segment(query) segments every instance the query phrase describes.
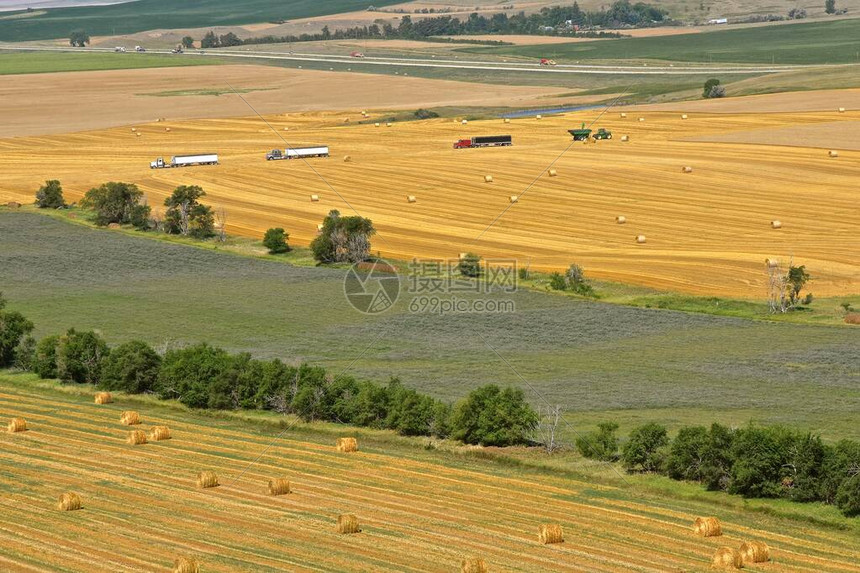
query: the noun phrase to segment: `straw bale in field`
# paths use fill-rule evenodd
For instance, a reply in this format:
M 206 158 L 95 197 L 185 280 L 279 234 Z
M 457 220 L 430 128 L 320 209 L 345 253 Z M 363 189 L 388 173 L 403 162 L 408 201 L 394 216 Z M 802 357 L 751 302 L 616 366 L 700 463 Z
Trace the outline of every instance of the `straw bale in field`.
M 291 493 L 290 484 L 289 480 L 282 478 L 277 478 L 269 480 L 268 485 L 269 494 L 277 496 Z
M 744 543 L 740 546 L 739 553 L 740 551 L 744 563 L 762 563 L 770 561 L 770 550 L 767 544 L 761 541 L 749 541 Z
M 129 444 L 135 445 L 146 444 L 147 442 L 147 438 L 146 433 L 140 430 L 134 430 L 129 433 L 127 440 Z
M 150 441 L 158 441 L 167 440 L 171 438 L 171 433 L 169 427 L 165 426 L 155 426 L 150 430 L 149 437 Z
M 346 534 L 359 533 L 361 530 L 356 516 L 352 514 L 346 514 L 342 515 L 339 515 L 337 521 L 337 530 L 339 533 Z
M 705 537 L 719 536 L 722 535 L 721 523 L 717 517 L 697 517 L 694 523 L 694 530 L 696 534 Z
M 488 573 L 489 570 L 484 560 L 476 557 L 472 557 L 463 560 L 461 564 L 461 573 Z
M 562 527 L 558 524 L 551 523 L 549 524 L 541 524 L 539 528 L 539 542 L 542 544 L 562 543 L 564 540 Z
M 68 492 L 60 495 L 58 507 L 62 511 L 73 511 L 81 509 L 81 498 L 76 493 Z
M 27 430 L 27 425 L 25 419 L 21 418 L 12 418 L 8 424 L 8 432 L 11 433 L 23 432 Z
M 730 547 L 721 547 L 716 552 L 712 561 L 712 567 L 723 569 L 739 569 L 743 567 L 743 558 L 740 552 Z
M 343 438 L 338 438 L 336 443 L 336 447 L 338 452 L 354 452 L 358 451 L 358 446 L 356 438 L 350 437 Z
M 196 559 L 184 557 L 175 558 L 173 573 L 199 573 L 200 570 L 198 561 Z
M 218 481 L 217 475 L 211 471 L 202 471 L 198 473 L 197 482 L 197 487 L 202 488 L 209 488 L 216 487 L 220 485 Z
M 94 400 L 95 404 L 107 404 L 112 403 L 112 395 L 108 392 L 99 392 L 95 394 Z
M 140 424 L 140 418 L 138 413 L 134 411 L 123 411 L 120 418 L 120 422 L 124 425 L 135 425 Z

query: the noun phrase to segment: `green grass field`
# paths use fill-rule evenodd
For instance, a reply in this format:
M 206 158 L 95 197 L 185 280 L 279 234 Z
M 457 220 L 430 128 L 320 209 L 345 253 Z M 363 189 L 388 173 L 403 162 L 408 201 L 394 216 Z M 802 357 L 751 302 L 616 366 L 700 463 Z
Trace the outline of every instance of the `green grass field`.
M 201 58 L 197 59 L 160 54 L 101 53 L 97 52 L 78 53 L 56 52 L 5 52 L 0 51 L 0 75 L 64 72 L 131 69 L 222 64 L 226 63 L 219 58 Z
M 71 328 L 98 329 L 113 344 L 140 337 L 157 345 L 204 341 L 257 356 L 307 361 L 381 381 L 397 375 L 407 384 L 447 400 L 457 400 L 470 389 L 489 382 L 521 385 L 536 405 L 542 396 L 567 408 L 569 421 L 582 428 L 609 417 L 627 426 L 646 420 L 658 420 L 672 427 L 690 423 L 784 422 L 822 432 L 827 439 L 846 437 L 860 438 L 857 333 L 852 327 L 776 323 L 589 302 L 525 290 L 506 296 L 515 303 L 516 312 L 505 314 L 436 314 L 408 312 L 409 294 L 403 293 L 395 310 L 369 317 L 350 308 L 343 294 L 343 270 L 296 266 L 76 225 L 36 214 L 1 212 L 0 217 L 0 288 L 11 304 L 36 323 L 39 336 Z
M 111 5 L 48 9 L 31 17 L 0 20 L 0 41 L 18 42 L 68 37 L 71 31 L 82 29 L 92 36 L 101 35 L 127 34 L 156 29 L 173 29 L 236 25 L 312 17 L 366 9 L 369 3 L 364 0 L 327 0 L 323 2 L 308 0 L 292 0 L 285 2 L 273 2 L 269 0 L 247 0 L 239 3 L 226 0 L 200 0 L 193 2 L 173 2 L 169 0 L 138 0 L 134 2 Z M 379 0 L 372 3 L 380 7 L 397 3 L 401 0 Z
M 457 51 L 538 58 L 553 58 L 562 62 L 579 61 L 663 60 L 676 62 L 762 64 L 839 64 L 860 63 L 860 19 L 828 21 L 721 30 L 705 33 L 620 39 L 605 41 L 542 45 L 477 48 L 464 48 Z

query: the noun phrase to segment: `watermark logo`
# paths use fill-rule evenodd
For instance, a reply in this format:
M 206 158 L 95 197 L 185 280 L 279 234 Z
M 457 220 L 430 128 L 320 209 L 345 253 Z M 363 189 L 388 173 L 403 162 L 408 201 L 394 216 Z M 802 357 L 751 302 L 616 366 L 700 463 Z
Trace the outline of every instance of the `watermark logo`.
M 409 268 L 407 291 L 412 297 L 408 305 L 409 311 L 416 314 L 432 314 L 511 313 L 515 311 L 515 301 L 503 295 L 516 292 L 518 276 L 516 259 L 494 259 L 482 260 L 475 257 L 462 257 L 458 259 L 436 260 L 425 260 L 413 259 Z
M 344 292 L 349 303 L 358 311 L 365 314 L 380 314 L 390 309 L 398 300 L 400 293 L 400 280 L 395 268 L 384 260 L 377 260 L 372 262 L 355 263 L 348 271 L 344 280 Z

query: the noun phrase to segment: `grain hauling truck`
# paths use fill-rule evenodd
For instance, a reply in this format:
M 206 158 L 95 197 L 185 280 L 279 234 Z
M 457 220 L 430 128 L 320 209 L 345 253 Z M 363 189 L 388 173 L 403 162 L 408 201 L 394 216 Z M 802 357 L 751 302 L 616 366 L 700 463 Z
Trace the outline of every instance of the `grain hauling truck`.
M 512 146 L 512 137 L 509 135 L 500 135 L 498 136 L 489 136 L 473 137 L 469 139 L 460 139 L 453 145 L 454 149 L 477 148 L 481 147 L 504 146 Z
M 311 147 L 291 148 L 286 148 L 283 152 L 279 149 L 274 149 L 266 154 L 266 159 L 269 160 L 296 159 L 300 159 L 314 157 L 329 157 L 329 146 L 309 146 Z
M 150 163 L 150 168 L 153 169 L 183 167 L 197 165 L 218 165 L 218 154 L 199 154 L 194 155 L 173 156 L 166 162 L 162 157 Z

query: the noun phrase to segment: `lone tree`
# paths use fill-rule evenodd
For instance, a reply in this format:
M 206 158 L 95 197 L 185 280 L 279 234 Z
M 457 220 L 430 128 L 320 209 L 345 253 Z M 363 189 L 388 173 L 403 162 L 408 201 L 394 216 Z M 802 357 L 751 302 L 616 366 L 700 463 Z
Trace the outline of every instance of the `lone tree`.
M 270 254 L 275 254 L 288 252 L 290 249 L 287 242 L 289 236 L 283 228 L 271 228 L 266 231 L 263 241 L 263 245 L 268 249 Z
M 81 30 L 77 30 L 70 33 L 69 40 L 70 45 L 74 47 L 83 47 L 90 43 L 90 37 L 85 31 Z
M 214 215 L 210 207 L 199 203 L 199 198 L 207 195 L 201 187 L 195 185 L 191 186 L 181 185 L 174 190 L 171 196 L 165 199 L 164 205 L 168 208 L 165 214 L 164 229 L 169 234 L 178 234 L 199 239 L 204 239 L 214 236 Z
M 56 209 L 66 206 L 64 199 L 60 182 L 57 180 L 48 180 L 39 189 L 36 194 L 36 205 L 40 208 L 49 208 Z
M 469 252 L 462 256 L 457 267 L 462 276 L 473 278 L 478 278 L 481 274 L 481 257 L 474 253 Z
M 328 263 L 345 262 L 354 263 L 366 260 L 370 252 L 370 239 L 376 232 L 371 220 L 358 216 L 341 216 L 338 210 L 332 210 L 323 222 L 323 227 L 319 236 L 312 241 L 311 248 L 315 260 L 321 263 Z
M 181 41 L 181 45 L 185 48 L 189 49 L 194 47 L 194 39 L 190 36 L 184 36 Z
M 725 96 L 725 90 L 724 86 L 720 85 L 720 80 L 715 78 L 710 78 L 705 82 L 703 90 L 703 98 L 720 98 Z
M 142 230 L 147 229 L 149 224 L 150 207 L 145 204 L 143 193 L 135 184 L 131 184 L 119 182 L 107 182 L 96 188 L 90 189 L 85 195 L 80 205 L 94 211 L 96 224 L 104 226 L 112 223 L 123 224 L 131 224 L 135 227 Z
M 0 292 L 0 368 L 12 366 L 16 364 L 21 344 L 32 331 L 34 327 L 33 323 L 25 318 L 21 313 L 14 311 L 4 311 L 6 301 Z
M 825 12 L 828 14 L 834 14 L 836 11 L 836 4 L 835 0 L 825 0 Z

